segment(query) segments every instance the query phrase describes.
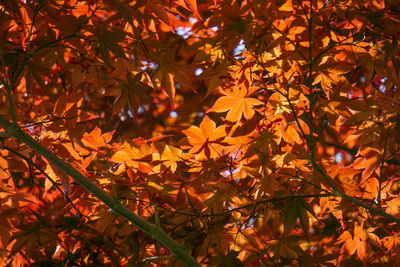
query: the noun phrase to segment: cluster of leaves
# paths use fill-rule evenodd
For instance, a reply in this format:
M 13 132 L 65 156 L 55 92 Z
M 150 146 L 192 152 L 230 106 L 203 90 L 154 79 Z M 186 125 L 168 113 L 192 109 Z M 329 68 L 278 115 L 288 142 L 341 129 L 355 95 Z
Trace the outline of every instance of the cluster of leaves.
M 161 228 L 180 244 L 201 264 L 212 266 L 260 266 L 305 264 L 309 266 L 327 266 L 359 264 L 379 264 L 396 265 L 400 263 L 400 175 L 400 27 L 400 11 L 395 1 L 359 0 L 262 1 L 258 0 L 55 0 L 10 0 L 0 2 L 0 116 L 9 120 L 136 214 Z M 33 265 L 165 265 L 181 264 L 155 235 L 148 235 L 111 211 L 109 207 L 76 183 L 72 174 L 68 174 L 7 131 L 0 130 L 0 265 L 23 266 Z

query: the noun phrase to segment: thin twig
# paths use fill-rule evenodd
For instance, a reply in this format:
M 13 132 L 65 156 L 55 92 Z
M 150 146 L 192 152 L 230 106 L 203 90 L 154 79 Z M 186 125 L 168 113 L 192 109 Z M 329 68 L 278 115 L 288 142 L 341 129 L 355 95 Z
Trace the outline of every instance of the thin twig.
M 297 0 L 297 1 L 299 5 L 302 9 L 307 21 L 309 21 L 309 18 L 307 12 L 305 8 L 302 4 L 302 1 L 301 0 Z
M 0 75 L 0 80 L 3 85 L 5 86 L 7 94 L 7 97 L 9 105 L 9 109 L 13 123 L 17 123 L 17 121 L 14 104 L 10 82 L 9 82 L 4 59 L 3 54 L 2 48 L 0 46 L 0 57 L 1 63 L 3 67 L 4 76 L 4 80 Z
M 170 212 L 189 216 L 212 217 L 217 217 L 224 216 L 233 212 L 242 210 L 243 209 L 252 208 L 256 205 L 259 205 L 267 203 L 279 201 L 288 200 L 296 198 L 309 198 L 326 197 L 335 196 L 332 194 L 329 193 L 325 194 L 321 194 L 299 195 L 293 195 L 276 198 L 266 199 L 260 200 L 255 202 L 251 204 L 244 205 L 237 208 L 226 210 L 220 213 L 212 214 L 195 214 L 186 212 L 169 210 Z
M 162 255 L 158 256 L 154 256 L 143 259 L 142 262 L 147 262 L 145 263 L 157 260 L 162 260 L 169 259 L 174 257 L 174 255 Z
M 24 68 L 28 60 L 32 57 L 29 53 L 31 43 L 31 39 L 33 31 L 33 28 L 38 14 L 40 10 L 44 5 L 41 5 L 42 0 L 38 0 L 37 4 L 34 11 L 33 17 L 31 22 L 31 26 L 28 33 L 27 40 L 27 45 L 25 51 L 25 56 L 20 68 L 16 71 L 16 75 L 11 79 L 10 87 L 13 88 L 14 88 L 15 83 L 18 79 Z
M 389 137 L 390 128 L 388 129 L 387 129 L 384 142 L 384 146 L 381 163 L 379 177 L 378 193 L 377 198 L 377 203 L 378 207 L 381 207 L 381 200 L 382 182 L 383 172 L 385 160 L 385 156 L 387 147 L 388 136 Z
M 293 114 L 295 120 L 301 132 L 303 140 L 307 140 L 307 137 L 301 125 L 298 117 L 296 112 L 295 111 L 293 106 L 289 97 L 289 95 L 290 85 L 288 88 L 288 92 L 285 96 L 289 104 L 289 106 Z
M 280 30 L 268 19 L 265 17 L 262 18 L 269 23 L 279 34 L 287 40 L 293 45 L 296 52 L 306 61 L 308 61 L 307 57 L 303 54 L 293 42 L 292 40 L 291 40 Z
M 363 202 L 356 198 L 350 196 L 340 191 L 333 181 L 327 174 L 323 168 L 316 162 L 314 158 L 311 158 L 312 165 L 313 165 L 315 169 L 319 172 L 327 183 L 328 183 L 332 190 L 334 195 L 339 197 L 354 204 L 359 207 L 361 207 L 369 211 L 374 214 L 379 215 L 386 218 L 387 219 L 398 224 L 400 224 L 400 219 L 393 216 L 387 213 L 382 209 L 380 208 L 376 208 Z
M 155 225 L 147 221 L 140 216 L 134 213 L 129 209 L 100 188 L 91 180 L 84 175 L 74 167 L 62 159 L 22 130 L 16 125 L 10 122 L 2 116 L 0 116 L 0 124 L 9 134 L 17 139 L 45 158 L 46 158 L 49 163 L 54 165 L 61 171 L 70 176 L 78 183 L 109 207 L 111 211 L 123 217 L 151 236 L 155 238 L 175 254 L 177 258 L 181 260 L 188 266 L 201 266 L 187 251 L 187 250 L 173 240 L 161 229 Z
M 328 194 L 332 194 L 332 193 L 325 189 L 324 189 L 317 185 L 312 183 L 313 182 L 307 181 L 308 180 L 302 178 L 297 175 L 293 175 L 289 173 L 286 172 L 282 173 L 290 176 L 296 179 L 300 179 L 299 180 L 308 184 Z
M 52 183 L 55 187 L 65 198 L 76 211 L 78 216 L 78 218 L 81 214 L 77 207 L 74 204 L 67 194 L 65 194 L 65 193 L 53 179 L 43 170 L 35 163 L 30 159 L 26 157 L 20 153 L 6 146 L 3 146 L 2 148 L 18 156 L 27 162 L 27 164 L 33 166 Z

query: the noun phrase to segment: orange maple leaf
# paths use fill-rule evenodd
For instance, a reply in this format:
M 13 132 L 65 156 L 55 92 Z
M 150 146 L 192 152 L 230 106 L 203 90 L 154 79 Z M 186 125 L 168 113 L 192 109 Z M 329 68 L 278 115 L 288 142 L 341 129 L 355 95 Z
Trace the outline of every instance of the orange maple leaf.
M 253 106 L 262 105 L 263 103 L 257 99 L 248 97 L 249 94 L 253 92 L 258 88 L 254 87 L 247 89 L 235 86 L 230 89 L 222 92 L 225 96 L 218 99 L 212 108 L 207 111 L 210 112 L 224 112 L 229 110 L 226 118 L 228 121 L 235 122 L 240 120 L 244 116 L 247 120 L 252 118 L 255 113 Z
M 220 156 L 222 147 L 221 144 L 226 135 L 225 126 L 220 126 L 216 128 L 216 123 L 207 116 L 206 115 L 200 124 L 200 127 L 192 126 L 182 132 L 187 136 L 189 144 L 193 146 L 189 152 L 189 153 L 196 154 L 199 160 L 203 160 Z
M 112 137 L 113 133 L 114 135 L 115 130 L 107 133 L 101 134 L 101 129 L 100 129 L 96 126 L 94 130 L 89 134 L 88 133 L 84 133 L 82 140 L 82 142 L 86 147 L 94 150 L 98 150 L 100 147 L 104 146 L 111 141 Z

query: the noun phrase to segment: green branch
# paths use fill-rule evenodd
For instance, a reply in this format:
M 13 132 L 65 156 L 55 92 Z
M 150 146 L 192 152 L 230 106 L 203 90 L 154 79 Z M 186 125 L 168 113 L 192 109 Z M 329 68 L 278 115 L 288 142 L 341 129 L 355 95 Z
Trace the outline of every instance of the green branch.
M 324 179 L 329 185 L 333 191 L 334 195 L 346 200 L 373 213 L 377 215 L 380 215 L 385 218 L 393 222 L 400 224 L 400 219 L 393 216 L 387 213 L 382 209 L 380 208 L 376 208 L 365 203 L 340 191 L 333 181 L 327 174 L 323 168 L 322 168 L 312 157 L 311 162 L 314 168 L 321 174 Z
M 48 160 L 48 161 L 66 174 L 72 177 L 74 180 L 85 188 L 106 205 L 115 213 L 123 217 L 156 239 L 166 247 L 172 251 L 178 259 L 182 260 L 187 266 L 200 266 L 189 253 L 172 239 L 160 228 L 155 225 L 148 222 L 128 209 L 128 208 L 124 206 L 118 201 L 110 196 L 104 191 L 97 186 L 90 180 L 84 176 L 77 170 L 74 167 L 67 163 L 41 144 L 24 132 L 16 125 L 10 122 L 0 115 L 0 124 L 10 136 L 17 138 L 20 141 L 24 143 L 39 154 Z
M 312 89 L 313 77 L 312 78 L 313 68 L 313 64 L 322 54 L 322 52 L 313 59 L 312 52 L 312 38 L 313 8 L 312 1 L 310 1 L 310 7 L 308 23 L 309 45 L 308 78 L 307 83 L 309 87 L 309 107 L 310 105 L 309 114 L 310 140 L 307 143 L 310 153 L 310 162 L 314 169 L 321 175 L 332 191 L 334 195 L 365 209 L 374 214 L 379 215 L 393 222 L 400 224 L 400 219 L 393 216 L 387 213 L 380 207 L 376 208 L 354 197 L 348 195 L 343 192 L 337 187 L 332 179 L 326 172 L 324 168 L 316 161 L 315 152 L 315 146 L 318 140 L 314 136 L 313 112 L 315 101 Z M 322 131 L 318 134 L 321 135 Z M 330 145 L 337 146 L 332 144 Z

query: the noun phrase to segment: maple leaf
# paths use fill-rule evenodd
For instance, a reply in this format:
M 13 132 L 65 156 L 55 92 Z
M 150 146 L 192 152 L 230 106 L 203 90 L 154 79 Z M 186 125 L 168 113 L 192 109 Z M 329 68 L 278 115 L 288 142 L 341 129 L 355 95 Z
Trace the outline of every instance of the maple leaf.
M 159 68 L 158 70 L 158 74 L 156 78 L 161 84 L 162 87 L 170 98 L 170 99 L 172 106 L 174 106 L 174 102 L 176 90 L 174 79 L 174 76 L 170 73 Z
M 240 121 L 243 115 L 248 121 L 255 115 L 254 106 L 262 105 L 263 103 L 256 99 L 247 96 L 259 88 L 253 87 L 247 90 L 242 87 L 235 87 L 221 92 L 226 96 L 219 98 L 213 106 L 206 112 L 224 112 L 229 110 L 226 119 L 233 122 Z
M 84 133 L 82 140 L 81 140 L 85 147 L 95 150 L 98 150 L 99 148 L 104 146 L 111 141 L 111 139 L 115 131 L 107 133 L 101 134 L 101 130 L 97 127 L 95 127 L 91 133 Z
M 121 147 L 121 149 L 114 154 L 111 158 L 112 163 L 113 162 L 122 164 L 115 173 L 117 175 L 121 173 L 126 169 L 125 166 L 134 168 L 135 169 L 147 173 L 152 170 L 152 166 L 145 162 L 151 160 L 152 156 L 151 151 L 151 147 L 147 144 L 143 144 L 139 146 L 135 144 L 132 144 L 128 142 L 124 142 Z
M 93 38 L 97 38 L 99 46 L 99 51 L 103 60 L 108 64 L 110 63 L 110 51 L 117 57 L 125 58 L 125 53 L 123 49 L 119 44 L 121 42 L 125 39 L 126 33 L 118 28 L 111 28 L 106 24 L 99 24 L 90 30 L 94 33 Z
M 181 162 L 184 158 L 183 151 L 177 147 L 171 146 L 157 142 L 156 142 L 152 144 L 156 153 L 153 153 L 154 159 L 162 161 L 162 165 L 168 167 L 166 168 L 170 168 L 173 173 L 177 170 L 178 162 Z M 153 171 L 157 172 L 157 168 Z
M 53 181 L 60 181 L 62 185 L 63 191 L 66 196 L 69 196 L 71 193 L 70 177 L 61 171 L 55 166 L 49 164 L 46 169 L 45 171 Z M 53 185 L 53 184 L 49 179 L 45 179 L 45 190 L 48 191 Z
M 279 240 L 277 245 L 276 246 L 276 250 L 278 254 L 280 257 L 289 258 L 297 258 L 304 253 L 304 252 L 298 244 L 298 239 L 300 239 L 296 236 L 289 236 L 288 238 L 282 239 Z
M 357 252 L 357 254 L 362 261 L 366 262 L 368 258 L 368 251 L 369 245 L 367 241 L 368 239 L 372 239 L 375 243 L 380 242 L 376 235 L 372 233 L 374 230 L 373 228 L 369 228 L 365 230 L 362 222 L 361 224 L 356 223 L 354 229 L 354 233 L 352 236 L 350 232 L 346 231 L 340 236 L 337 242 L 340 243 L 344 242 L 340 253 L 339 262 Z
M 78 108 L 82 103 L 83 99 L 83 96 L 81 92 L 76 92 L 68 95 L 68 93 L 67 92 L 63 92 L 58 98 L 54 106 L 54 113 L 55 115 L 60 117 L 65 116 L 66 113 L 76 105 Z
M 400 234 L 396 233 L 396 234 L 388 236 L 383 238 L 382 242 L 385 247 L 390 251 L 391 251 L 396 248 L 399 247 L 400 243 Z
M 288 235 L 293 228 L 294 228 L 296 224 L 297 218 L 299 218 L 300 222 L 305 234 L 308 235 L 309 227 L 309 220 L 308 216 L 307 211 L 308 210 L 313 212 L 304 201 L 300 199 L 301 200 L 295 200 L 288 204 L 288 205 L 285 211 L 284 228 L 284 235 Z
M 133 114 L 136 114 L 140 106 L 149 102 L 149 98 L 147 93 L 152 89 L 150 79 L 146 73 L 142 71 L 134 74 L 128 71 L 125 80 L 117 78 L 118 83 L 117 86 L 107 91 L 105 95 L 116 95 L 117 97 L 113 106 L 113 112 L 119 112 L 128 102 L 130 110 Z
M 197 0 L 185 0 L 185 3 L 191 8 L 194 13 L 194 14 L 198 19 L 202 19 L 199 13 L 198 14 L 197 4 Z
M 199 77 L 200 78 L 204 78 L 209 79 L 207 88 L 207 92 L 204 97 L 205 98 L 215 91 L 217 90 L 218 86 L 222 83 L 225 78 L 229 80 L 228 71 L 229 73 L 228 65 L 224 62 L 219 64 L 215 64 L 211 69 L 211 67 L 204 70 Z
M 388 200 L 384 206 L 385 206 L 387 214 L 388 213 L 397 216 L 400 212 L 400 208 L 399 210 L 400 204 L 400 199 L 394 198 L 395 199 Z
M 207 116 L 205 116 L 199 126 L 201 127 L 191 126 L 187 129 L 182 131 L 187 137 L 187 139 L 190 145 L 193 146 L 188 153 L 195 154 L 199 160 L 205 160 L 211 158 L 216 158 L 222 156 L 222 142 L 226 135 L 225 126 L 216 127 L 216 123 Z
M 170 50 L 162 57 L 160 61 L 160 65 L 157 69 L 153 75 L 155 82 L 161 86 L 165 91 L 170 98 L 172 106 L 174 102 L 176 92 L 176 88 L 175 83 L 178 82 L 184 86 L 191 86 L 191 80 L 189 76 L 183 70 L 187 67 L 180 62 L 178 62 L 174 59 L 174 55 Z
M 298 126 L 297 125 L 289 124 L 286 129 L 283 135 L 282 136 L 284 140 L 290 144 L 296 144 L 294 143 L 301 144 L 302 142 L 302 138 L 301 138 L 299 133 Z

